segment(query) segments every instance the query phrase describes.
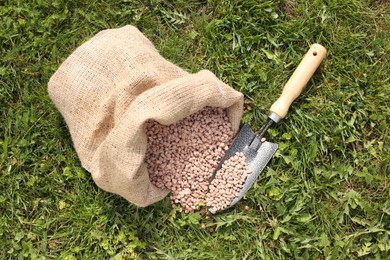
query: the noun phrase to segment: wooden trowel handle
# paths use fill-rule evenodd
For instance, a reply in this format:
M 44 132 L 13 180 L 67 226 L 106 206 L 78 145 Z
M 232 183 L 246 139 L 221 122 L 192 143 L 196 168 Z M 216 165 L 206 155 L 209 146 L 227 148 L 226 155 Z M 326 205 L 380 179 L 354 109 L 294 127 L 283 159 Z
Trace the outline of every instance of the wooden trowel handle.
M 325 57 L 327 52 L 325 48 L 319 44 L 313 44 L 302 60 L 299 65 L 296 69 L 293 74 L 284 87 L 281 95 L 276 102 L 274 102 L 270 109 L 272 115 L 273 113 L 275 118 L 279 117 L 276 122 L 285 117 L 292 102 L 299 96 L 306 85 L 322 61 Z

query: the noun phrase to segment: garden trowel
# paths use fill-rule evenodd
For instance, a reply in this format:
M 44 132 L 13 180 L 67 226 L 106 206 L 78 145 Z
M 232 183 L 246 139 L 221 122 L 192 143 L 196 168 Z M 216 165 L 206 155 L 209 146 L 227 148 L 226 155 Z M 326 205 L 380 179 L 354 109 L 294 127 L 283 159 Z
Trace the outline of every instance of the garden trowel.
M 247 123 L 243 125 L 224 156 L 220 162 L 210 180 L 210 182 L 214 179 L 216 172 L 222 167 L 223 163 L 238 152 L 243 152 L 245 156 L 245 161 L 249 166 L 252 172 L 248 176 L 238 194 L 225 209 L 229 208 L 236 204 L 245 194 L 249 190 L 271 159 L 278 148 L 277 144 L 265 140 L 264 136 L 268 128 L 275 123 L 277 123 L 285 117 L 291 104 L 300 94 L 326 55 L 326 49 L 319 44 L 313 44 L 310 48 L 293 74 L 284 87 L 281 95 L 275 103 L 271 106 L 270 110 L 268 123 L 264 126 L 260 134 L 256 134 Z

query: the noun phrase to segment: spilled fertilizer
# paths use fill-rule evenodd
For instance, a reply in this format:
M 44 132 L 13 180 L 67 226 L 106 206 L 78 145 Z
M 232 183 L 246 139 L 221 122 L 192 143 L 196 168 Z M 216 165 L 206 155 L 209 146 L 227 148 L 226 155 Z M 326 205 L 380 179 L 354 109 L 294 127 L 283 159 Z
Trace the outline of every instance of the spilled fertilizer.
M 152 184 L 160 188 L 171 190 L 171 205 L 179 204 L 183 211 L 187 213 L 194 212 L 201 205 L 207 205 L 211 213 L 227 207 L 240 188 L 248 173 L 249 169 L 244 160 L 243 154 L 237 154 L 226 161 L 215 177 L 210 186 L 210 179 L 233 139 L 233 131 L 225 110 L 218 108 L 207 107 L 171 125 L 165 126 L 151 120 L 146 123 L 147 145 L 145 160 Z
M 244 153 L 238 152 L 223 163 L 221 168 L 216 173 L 214 178 L 210 184 L 209 191 L 206 198 L 206 204 L 210 212 L 214 214 L 218 211 L 225 209 L 231 204 L 233 198 L 237 196 L 246 178 L 252 171 L 245 161 Z

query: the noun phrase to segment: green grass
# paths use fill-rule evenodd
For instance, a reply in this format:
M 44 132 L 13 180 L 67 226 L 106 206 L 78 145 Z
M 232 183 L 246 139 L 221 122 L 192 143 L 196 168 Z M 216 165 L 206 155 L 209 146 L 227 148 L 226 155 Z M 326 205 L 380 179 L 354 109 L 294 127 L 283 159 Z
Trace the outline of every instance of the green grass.
M 160 0 L 84 1 L 44 0 L 6 1 L 0 7 L 0 227 L 0 258 L 5 259 L 63 258 L 68 259 L 110 258 L 178 259 L 384 259 L 390 255 L 390 152 L 389 148 L 390 98 L 390 6 L 387 1 L 331 0 L 300 1 L 288 0 L 246 1 L 186 0 L 166 1 Z M 118 27 L 127 24 L 135 25 L 149 37 L 163 56 L 190 72 L 209 69 L 231 86 L 245 94 L 246 108 L 243 120 L 259 130 L 266 120 L 268 108 L 281 92 L 282 87 L 312 42 L 317 42 L 327 47 L 328 56 L 284 121 L 270 130 L 268 137 L 281 145 L 270 165 L 242 202 L 233 209 L 214 216 L 196 214 L 186 215 L 170 207 L 168 198 L 147 208 L 137 208 L 121 198 L 98 189 L 87 172 L 81 168 L 65 124 L 47 95 L 47 82 L 63 60 L 78 46 L 102 29 Z

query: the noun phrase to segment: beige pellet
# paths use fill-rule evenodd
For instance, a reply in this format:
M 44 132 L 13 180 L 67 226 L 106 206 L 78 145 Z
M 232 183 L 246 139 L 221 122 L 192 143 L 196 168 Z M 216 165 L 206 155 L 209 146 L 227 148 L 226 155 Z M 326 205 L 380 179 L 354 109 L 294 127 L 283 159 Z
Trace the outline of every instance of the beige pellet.
M 146 123 L 147 145 L 145 160 L 151 181 L 155 185 L 160 188 L 168 188 L 171 192 L 171 203 L 178 203 L 184 212 L 193 212 L 199 203 L 206 202 L 206 194 L 209 189 L 209 180 L 232 140 L 233 136 L 230 122 L 224 110 L 220 108 L 206 108 L 198 112 L 185 118 L 174 124 L 167 126 L 162 125 L 155 121 L 149 121 Z M 218 191 L 219 187 L 217 186 L 213 189 Z
M 248 174 L 252 173 L 245 161 L 245 157 L 243 153 L 237 153 L 225 161 L 221 168 L 216 174 L 214 179 L 210 184 L 218 188 L 211 189 L 207 195 L 206 200 L 206 205 L 208 206 L 211 213 L 215 213 L 228 207 L 232 201 L 238 194 Z

